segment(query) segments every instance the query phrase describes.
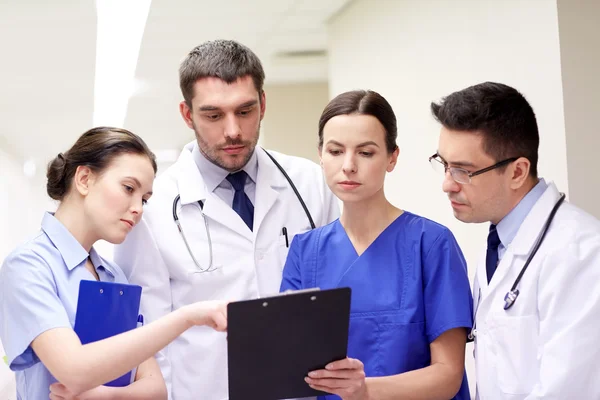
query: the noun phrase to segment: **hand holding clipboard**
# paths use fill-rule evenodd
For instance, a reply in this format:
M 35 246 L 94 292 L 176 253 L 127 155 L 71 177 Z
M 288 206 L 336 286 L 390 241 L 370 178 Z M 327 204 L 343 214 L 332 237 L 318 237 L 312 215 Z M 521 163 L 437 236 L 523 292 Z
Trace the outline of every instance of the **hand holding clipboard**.
M 351 358 L 346 358 L 341 360 L 335 361 L 329 364 L 323 369 L 310 372 L 305 380 L 313 389 L 337 395 L 343 399 L 363 399 L 367 398 L 366 378 L 364 369 L 364 365 L 360 360 Z

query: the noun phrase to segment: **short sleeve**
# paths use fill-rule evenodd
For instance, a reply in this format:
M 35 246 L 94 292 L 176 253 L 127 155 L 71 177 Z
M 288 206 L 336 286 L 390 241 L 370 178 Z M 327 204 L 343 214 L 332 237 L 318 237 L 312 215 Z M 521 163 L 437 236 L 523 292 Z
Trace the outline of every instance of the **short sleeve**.
M 463 327 L 467 329 L 472 329 L 472 311 L 473 303 L 465 259 L 453 235 L 448 229 L 444 228 L 431 244 L 424 243 L 423 250 L 425 254 L 423 268 L 424 301 L 425 307 L 426 334 L 430 343 L 437 339 L 441 334 L 451 329 Z
M 71 327 L 67 313 L 58 295 L 52 272 L 46 262 L 38 255 L 31 251 L 11 254 L 5 261 L 0 271 L 0 339 L 6 352 L 10 368 L 14 371 L 26 369 L 40 361 L 30 346 L 31 342 L 42 333 L 50 329 L 61 327 Z

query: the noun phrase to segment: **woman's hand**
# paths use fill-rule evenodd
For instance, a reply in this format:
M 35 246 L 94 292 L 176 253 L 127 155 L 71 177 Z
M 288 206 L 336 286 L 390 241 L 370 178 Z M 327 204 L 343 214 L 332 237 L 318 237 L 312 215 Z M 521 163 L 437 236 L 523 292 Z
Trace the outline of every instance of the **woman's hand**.
M 329 363 L 325 369 L 310 372 L 305 380 L 314 389 L 338 395 L 344 400 L 369 400 L 365 379 L 364 365 L 360 360 L 349 358 Z
M 106 386 L 99 386 L 95 388 L 85 392 L 78 395 L 75 395 L 68 390 L 67 387 L 60 383 L 55 383 L 50 386 L 50 400 L 97 400 L 108 399 L 109 393 Z
M 220 332 L 226 331 L 227 327 L 227 302 L 217 301 L 201 301 L 185 306 L 188 320 L 194 325 L 206 325 Z

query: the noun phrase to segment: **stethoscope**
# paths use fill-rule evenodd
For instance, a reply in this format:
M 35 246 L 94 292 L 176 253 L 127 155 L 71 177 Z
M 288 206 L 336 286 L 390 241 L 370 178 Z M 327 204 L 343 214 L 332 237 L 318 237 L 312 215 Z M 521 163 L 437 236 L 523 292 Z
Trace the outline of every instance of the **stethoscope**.
M 517 288 L 525 272 L 533 258 L 539 249 L 549 229 L 550 224 L 554 218 L 557 211 L 565 199 L 566 195 L 562 192 L 561 195 L 548 216 L 540 234 L 528 258 L 520 271 L 511 288 L 506 294 L 504 298 L 504 310 L 510 309 L 514 304 L 519 296 L 520 292 Z M 476 321 L 468 337 L 469 340 L 473 340 L 475 336 L 474 332 L 476 332 Z
M 188 252 L 198 270 L 194 272 L 202 273 L 215 271 L 218 268 L 213 266 L 213 251 L 208 219 L 206 217 L 203 212 L 204 202 L 200 200 L 196 201 L 200 207 L 202 217 L 204 221 L 207 236 L 209 251 L 209 257 L 208 268 L 203 268 L 195 257 L 187 240 L 180 222 L 177 212 L 177 207 L 180 200 L 180 195 L 178 193 L 173 202 L 173 219 L 184 242 Z M 316 226 L 309 211 L 307 206 L 295 185 L 285 170 L 267 150 L 263 149 L 263 150 L 284 176 L 290 186 L 293 190 L 303 209 L 310 223 L 311 229 L 314 229 Z

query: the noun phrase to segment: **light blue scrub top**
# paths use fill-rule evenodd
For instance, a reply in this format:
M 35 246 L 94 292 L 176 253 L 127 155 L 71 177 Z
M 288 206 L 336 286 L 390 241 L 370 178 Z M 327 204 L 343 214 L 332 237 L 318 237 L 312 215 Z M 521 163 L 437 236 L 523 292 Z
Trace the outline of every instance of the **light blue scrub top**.
M 430 344 L 446 331 L 456 328 L 472 329 L 472 298 L 465 259 L 453 235 L 446 227 L 411 213 L 404 211 L 359 257 L 339 220 L 297 236 L 293 239 L 283 273 L 282 290 L 318 287 L 322 289 L 348 287 L 352 288 L 350 325 L 348 343 L 348 356 L 363 361 L 366 377 L 389 376 L 425 367 L 431 364 Z M 468 384 L 464 373 L 461 387 L 454 399 L 470 400 Z M 339 399 L 339 396 L 329 395 L 318 399 Z
M 16 372 L 17 400 L 28 400 L 49 399 L 49 385 L 57 381 L 41 362 L 30 346 L 31 342 L 40 334 L 51 329 L 61 327 L 73 328 L 76 312 L 80 280 L 95 280 L 94 276 L 84 267 L 89 254 L 66 228 L 50 212 L 43 216 L 41 230 L 36 236 L 13 251 L 5 260 L 0 270 L 0 339 L 6 352 L 10 368 Z M 127 283 L 127 279 L 121 269 L 100 257 L 92 247 L 89 256 L 101 281 Z

